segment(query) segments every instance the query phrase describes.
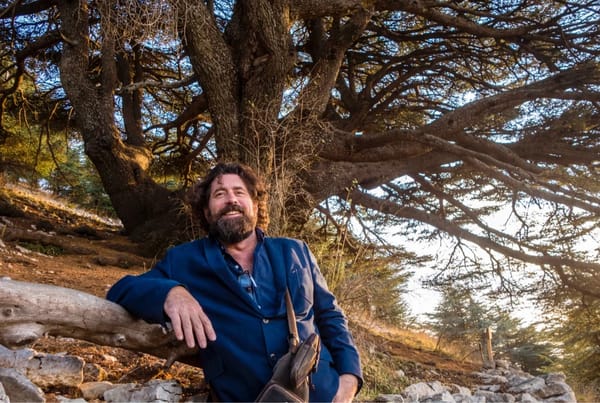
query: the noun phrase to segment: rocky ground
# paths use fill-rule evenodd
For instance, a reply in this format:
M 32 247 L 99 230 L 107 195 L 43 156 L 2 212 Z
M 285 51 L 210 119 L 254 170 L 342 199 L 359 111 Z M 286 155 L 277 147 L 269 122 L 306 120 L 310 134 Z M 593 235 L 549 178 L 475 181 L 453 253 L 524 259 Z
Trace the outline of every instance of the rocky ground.
M 152 266 L 153 261 L 136 253 L 137 247 L 123 235 L 119 224 L 64 205 L 51 198 L 38 195 L 33 199 L 30 193 L 19 188 L 4 188 L 8 195 L 0 198 L 0 277 L 6 277 L 16 280 L 56 285 L 71 288 L 102 297 L 113 283 L 126 274 L 141 272 Z M 164 360 L 147 355 L 71 339 L 46 337 L 39 340 L 31 347 L 38 351 L 48 353 L 65 353 L 81 357 L 88 363 L 92 363 L 105 372 L 102 376 L 109 381 L 117 383 L 133 382 L 142 383 L 152 379 L 176 379 L 183 385 L 186 396 L 197 394 L 205 390 L 201 371 L 193 367 L 177 363 L 168 370 L 163 369 Z M 371 331 L 363 328 L 355 328 L 361 347 L 369 350 L 369 357 L 381 357 L 402 371 L 406 380 L 415 381 L 437 381 L 469 386 L 475 382 L 472 373 L 480 367 L 476 364 L 455 360 L 443 354 L 422 348 L 414 348 L 405 343 L 392 332 Z M 56 394 L 77 397 L 77 390 L 44 390 L 50 403 Z M 377 382 L 376 374 L 367 373 L 367 382 Z M 399 390 L 407 385 L 399 383 Z M 97 378 L 97 373 L 88 375 Z

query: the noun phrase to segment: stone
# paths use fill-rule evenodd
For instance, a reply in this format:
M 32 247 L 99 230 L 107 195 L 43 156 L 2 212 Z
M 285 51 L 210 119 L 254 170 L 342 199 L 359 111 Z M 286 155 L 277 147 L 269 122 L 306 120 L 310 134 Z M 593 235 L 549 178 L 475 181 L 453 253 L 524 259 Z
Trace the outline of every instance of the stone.
M 454 384 L 450 384 L 452 385 L 449 385 L 449 391 L 454 394 L 458 394 L 468 396 L 472 395 L 471 390 L 468 388 L 458 385 Z
M 80 357 L 43 354 L 37 354 L 23 367 L 24 375 L 41 388 L 52 386 L 62 386 L 75 387 L 83 382 L 83 371 L 84 361 Z
M 562 382 L 557 382 L 555 383 L 548 384 L 538 390 L 535 395 L 543 399 L 545 399 L 556 396 L 561 396 L 568 393 L 572 392 L 572 390 L 566 383 Z
M 513 386 L 508 389 L 508 392 L 513 393 L 528 393 L 535 394 L 535 392 L 539 390 L 545 386 L 545 380 L 539 377 L 536 377 L 531 379 Z
M 540 401 L 530 394 L 528 393 L 523 393 L 518 400 L 521 403 L 540 403 Z
M 420 402 L 429 403 L 455 403 L 455 400 L 453 396 L 447 391 L 444 392 L 435 394 L 428 397 L 424 399 L 420 400 Z
M 454 394 L 453 397 L 456 403 L 486 403 L 486 401 L 485 397 L 481 396 L 468 395 Z
M 85 399 L 81 398 L 77 398 L 73 399 L 58 395 L 57 397 L 56 395 L 56 400 L 60 403 L 87 403 L 87 401 Z
M 0 345 L 0 367 L 15 369 L 26 377 L 32 382 L 42 388 L 52 386 L 60 386 L 77 387 L 83 380 L 83 371 L 84 361 L 80 357 L 57 354 L 47 354 L 39 353 L 31 349 L 23 349 L 14 351 Z
M 104 393 L 108 390 L 115 388 L 115 385 L 110 382 L 103 381 L 105 382 L 86 382 L 79 385 L 79 389 L 81 392 L 84 399 L 89 400 L 94 400 L 103 398 Z
M 477 388 L 480 390 L 487 391 L 496 393 L 500 391 L 502 386 L 503 385 L 497 384 L 485 384 L 487 385 L 482 385 Z
M 568 393 L 563 394 L 565 395 L 551 397 L 547 399 L 544 399 L 544 403 L 575 403 L 577 402 L 575 394 L 572 392 Z
M 516 398 L 512 394 L 504 393 L 497 393 L 485 391 L 476 391 L 473 395 L 477 397 L 481 397 L 485 398 L 485 403 L 516 403 Z
M 423 397 L 431 396 L 438 393 L 443 393 L 449 390 L 438 381 L 433 382 L 422 382 L 415 384 L 411 385 L 404 389 L 403 395 L 408 396 L 413 396 L 417 399 L 421 399 Z
M 554 383 L 565 383 L 566 381 L 566 377 L 564 373 L 558 372 L 560 373 L 551 373 L 544 376 L 543 377 L 545 380 L 547 384 Z
M 10 403 L 9 399 L 6 393 L 2 384 L 1 382 L 0 385 L 0 403 Z
M 105 402 L 153 402 L 157 401 L 164 402 L 179 402 L 183 393 L 182 387 L 177 381 L 169 380 L 153 380 L 142 385 L 130 384 L 122 385 L 106 391 L 103 395 Z
M 494 375 L 482 374 L 480 376 L 481 381 L 486 384 L 504 384 L 508 383 L 508 379 L 506 377 L 498 375 Z
M 0 368 L 0 382 L 10 402 L 20 402 L 41 403 L 45 403 L 45 396 L 41 389 L 34 384 L 21 373 L 12 368 Z
M 404 399 L 401 395 L 397 394 L 382 394 L 375 397 L 374 402 L 389 402 L 404 403 L 409 401 L 404 400 Z
M 528 374 L 513 373 L 511 374 L 507 374 L 506 377 L 509 384 L 515 386 L 513 385 L 518 385 L 523 383 L 533 378 L 534 377 Z

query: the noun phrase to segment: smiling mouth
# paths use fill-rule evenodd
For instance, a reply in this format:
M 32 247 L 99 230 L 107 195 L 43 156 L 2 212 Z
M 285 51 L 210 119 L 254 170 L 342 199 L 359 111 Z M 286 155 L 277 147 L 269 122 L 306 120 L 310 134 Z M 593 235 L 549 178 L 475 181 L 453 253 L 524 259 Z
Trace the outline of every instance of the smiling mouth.
M 244 213 L 242 209 L 235 207 L 231 207 L 233 208 L 229 208 L 225 211 L 220 214 L 220 217 L 237 217 L 241 215 L 244 215 Z
M 222 214 L 222 216 L 234 216 L 241 215 L 242 213 L 238 211 L 232 211 Z

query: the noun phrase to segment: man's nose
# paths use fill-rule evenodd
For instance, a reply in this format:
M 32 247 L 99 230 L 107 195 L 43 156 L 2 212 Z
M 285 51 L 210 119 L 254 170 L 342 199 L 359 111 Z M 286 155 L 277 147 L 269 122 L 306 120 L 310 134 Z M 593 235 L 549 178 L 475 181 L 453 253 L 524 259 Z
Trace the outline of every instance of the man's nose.
M 229 204 L 239 205 L 239 203 L 238 199 L 234 193 L 232 192 L 231 192 L 227 194 L 227 197 L 226 202 Z

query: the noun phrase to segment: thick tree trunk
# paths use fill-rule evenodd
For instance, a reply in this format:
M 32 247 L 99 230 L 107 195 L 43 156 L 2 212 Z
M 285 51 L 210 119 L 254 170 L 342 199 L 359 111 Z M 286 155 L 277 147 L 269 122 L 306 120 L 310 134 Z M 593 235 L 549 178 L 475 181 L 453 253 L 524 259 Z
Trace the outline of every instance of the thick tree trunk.
M 101 345 L 125 348 L 129 350 L 147 353 L 167 360 L 166 366 L 178 361 L 197 365 L 195 355 L 197 350 L 189 348 L 175 339 L 174 334 L 158 324 L 151 324 L 133 317 L 119 305 L 92 295 L 71 289 L 48 285 L 0 279 L 0 343 L 9 348 L 21 347 L 32 343 L 45 335 L 69 337 L 92 342 Z
M 62 21 L 62 31 L 66 39 L 60 65 L 61 80 L 75 111 L 75 120 L 85 142 L 85 151 L 97 169 L 105 189 L 111 200 L 113 206 L 128 233 L 137 241 L 146 241 L 149 251 L 161 247 L 160 243 L 167 235 L 177 231 L 185 220 L 177 214 L 181 211 L 180 197 L 153 181 L 147 172 L 153 156 L 141 137 L 140 122 L 135 113 L 125 114 L 127 132 L 127 136 L 124 140 L 115 122 L 114 98 L 119 75 L 123 79 L 126 74 L 122 71 L 117 75 L 116 54 L 112 40 L 108 36 L 103 43 L 101 61 L 101 87 L 89 77 L 89 55 L 92 54 L 87 38 L 89 34 L 88 11 L 84 2 L 58 2 Z M 148 242 L 148 234 L 158 232 Z M 140 104 L 129 103 L 133 109 Z M 121 60 L 120 67 L 124 67 L 125 62 Z

